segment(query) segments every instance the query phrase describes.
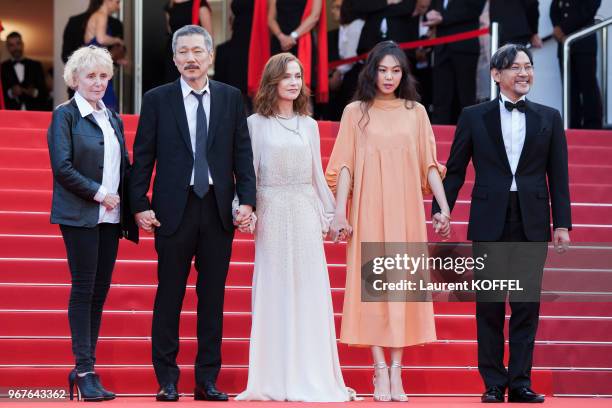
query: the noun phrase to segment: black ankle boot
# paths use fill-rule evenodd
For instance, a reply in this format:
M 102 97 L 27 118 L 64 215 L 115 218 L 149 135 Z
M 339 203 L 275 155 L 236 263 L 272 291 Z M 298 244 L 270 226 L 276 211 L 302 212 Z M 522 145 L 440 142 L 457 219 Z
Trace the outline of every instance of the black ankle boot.
M 73 369 L 69 375 L 69 396 L 72 401 L 74 397 L 74 389 L 75 383 L 77 390 L 77 399 L 85 401 L 103 401 L 104 399 L 103 395 L 97 387 L 94 373 L 89 373 L 84 376 L 78 376 L 77 371 Z
M 104 388 L 101 383 L 99 375 L 95 374 L 94 375 L 95 383 L 102 395 L 104 400 L 112 400 L 116 397 L 115 393 L 109 391 Z

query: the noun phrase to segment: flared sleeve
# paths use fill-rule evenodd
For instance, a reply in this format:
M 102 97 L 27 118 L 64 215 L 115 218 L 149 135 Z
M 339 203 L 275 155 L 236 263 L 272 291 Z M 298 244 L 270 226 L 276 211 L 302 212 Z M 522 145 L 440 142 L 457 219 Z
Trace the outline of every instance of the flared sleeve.
M 418 110 L 419 130 L 418 140 L 419 152 L 419 163 L 422 195 L 428 195 L 432 193 L 428 179 L 428 175 L 430 167 L 435 167 L 438 171 L 442 179 L 444 179 L 446 172 L 446 167 L 437 161 L 437 157 L 435 136 L 425 108 L 418 103 L 415 108 Z
M 327 167 L 325 176 L 330 189 L 334 194 L 336 193 L 338 180 L 342 168 L 347 168 L 350 174 L 351 180 L 349 192 L 349 200 L 352 196 L 356 149 L 356 127 L 357 125 L 355 111 L 360 109 L 355 101 L 345 107 L 341 120 L 339 130 Z
M 325 178 L 323 171 L 320 148 L 320 135 L 318 125 L 315 120 L 311 120 L 311 130 L 309 133 L 309 143 L 311 148 L 312 162 L 312 184 L 318 198 L 317 203 L 323 234 L 327 233 L 334 216 L 335 210 L 335 201 L 334 196 L 330 190 Z

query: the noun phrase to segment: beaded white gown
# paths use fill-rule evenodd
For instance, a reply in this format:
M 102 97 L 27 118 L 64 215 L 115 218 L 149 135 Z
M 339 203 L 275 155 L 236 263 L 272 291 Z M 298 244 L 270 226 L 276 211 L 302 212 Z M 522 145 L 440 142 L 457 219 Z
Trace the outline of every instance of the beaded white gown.
M 237 400 L 258 400 L 332 402 L 348 401 L 350 397 L 342 377 L 339 363 L 329 279 L 323 244 L 323 233 L 328 230 L 334 211 L 334 198 L 324 178 L 321 161 L 318 125 L 311 117 L 301 116 L 286 120 L 254 114 L 247 119 L 252 140 L 255 172 L 257 177 L 257 222 L 255 230 L 255 261 L 253 281 L 252 316 L 248 380 L 247 389 L 236 397 Z M 288 129 L 296 130 L 299 125 L 299 135 Z

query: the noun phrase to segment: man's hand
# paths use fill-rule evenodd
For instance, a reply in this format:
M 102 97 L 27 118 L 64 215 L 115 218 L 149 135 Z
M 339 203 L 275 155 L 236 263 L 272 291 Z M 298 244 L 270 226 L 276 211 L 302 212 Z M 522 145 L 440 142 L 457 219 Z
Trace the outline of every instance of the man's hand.
M 101 204 L 108 210 L 112 210 L 118 206 L 120 202 L 120 198 L 118 194 L 107 193 L 104 199 Z
M 423 24 L 426 26 L 430 27 L 434 27 L 442 23 L 443 22 L 443 18 L 441 14 L 436 10 L 430 10 L 426 15 L 427 20 Z
M 443 238 L 446 239 L 450 237 L 451 230 L 450 219 L 445 215 L 439 212 L 434 214 L 432 218 L 432 225 L 435 232 Z
M 158 220 L 157 221 L 155 214 L 153 210 L 149 210 L 141 212 L 135 214 L 135 219 L 140 228 L 147 232 L 153 232 L 154 228 L 162 226 Z
M 557 42 L 562 43 L 565 39 L 565 34 L 559 26 L 555 26 L 553 30 L 553 35 Z
M 11 87 L 11 90 L 13 98 L 18 98 L 22 95 L 24 90 L 20 85 L 16 84 Z
M 390 5 L 395 5 L 400 3 L 404 0 L 387 0 L 387 4 Z
M 569 247 L 570 241 L 569 233 L 567 229 L 563 228 L 558 228 L 554 230 L 554 236 L 553 241 L 555 250 L 559 253 L 565 253 Z
M 415 17 L 421 15 L 425 15 L 431 4 L 431 0 L 417 0 L 412 16 Z
M 329 79 L 329 88 L 331 91 L 335 91 L 339 90 L 342 84 L 342 78 L 343 80 L 342 74 L 339 70 L 334 70 L 330 78 Z
M 530 40 L 530 44 L 535 48 L 542 48 L 543 46 L 543 42 L 539 35 L 537 33 L 533 35 Z

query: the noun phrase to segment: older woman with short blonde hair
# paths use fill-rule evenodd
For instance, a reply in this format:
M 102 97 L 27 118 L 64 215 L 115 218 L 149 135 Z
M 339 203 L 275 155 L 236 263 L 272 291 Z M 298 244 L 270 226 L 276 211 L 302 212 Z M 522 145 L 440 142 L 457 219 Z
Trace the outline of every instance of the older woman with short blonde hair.
M 55 109 L 48 131 L 48 145 L 53 175 L 53 194 L 50 223 L 59 224 L 65 245 L 72 282 L 68 311 L 68 318 L 71 330 L 73 352 L 76 363 L 69 376 L 70 398 L 73 399 L 73 388 L 76 383 L 78 396 L 86 401 L 97 401 L 113 399 L 116 395 L 104 389 L 94 369 L 96 345 L 100 327 L 103 306 L 110 286 L 112 273 L 117 255 L 119 239 L 123 237 L 138 242 L 138 231 L 133 219 L 123 206 L 128 203 L 124 193 L 125 180 L 130 165 L 125 143 L 121 118 L 105 106 L 102 99 L 113 73 L 112 58 L 106 49 L 93 46 L 79 48 L 72 54 L 66 64 L 63 77 L 67 85 L 76 91 L 73 98 Z

